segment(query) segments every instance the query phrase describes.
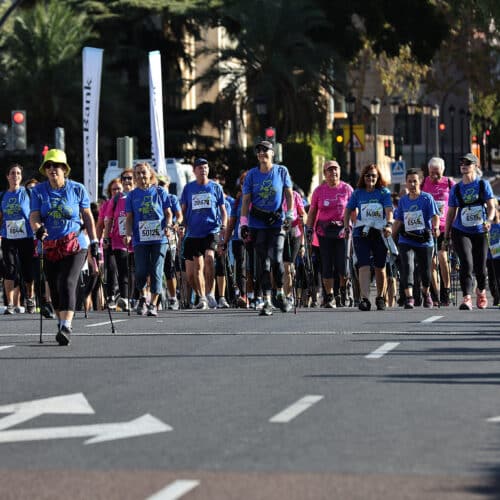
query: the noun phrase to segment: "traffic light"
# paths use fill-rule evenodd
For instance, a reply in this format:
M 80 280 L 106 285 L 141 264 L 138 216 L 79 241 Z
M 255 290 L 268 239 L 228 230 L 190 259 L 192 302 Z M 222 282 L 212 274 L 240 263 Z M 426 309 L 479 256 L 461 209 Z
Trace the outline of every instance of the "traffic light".
M 440 124 L 439 122 L 439 131 L 442 133 L 444 133 L 446 129 L 446 127 L 445 123 L 441 122 Z
M 339 128 L 335 129 L 335 141 L 340 148 L 343 144 L 344 140 L 344 135 L 343 130 L 342 128 Z
M 384 139 L 384 152 L 385 156 L 391 157 L 391 140 L 389 139 Z
M 9 142 L 9 138 L 8 135 L 9 133 L 9 129 L 7 124 L 0 123 L 0 150 L 3 150 L 8 149 Z
M 12 142 L 12 150 L 27 150 L 27 140 L 26 117 L 26 111 L 22 110 L 12 110 L 11 113 Z
M 265 140 L 269 141 L 270 142 L 275 146 L 276 142 L 276 129 L 273 127 L 267 127 L 265 130 Z
M 44 145 L 44 146 L 42 150 L 42 157 L 46 157 L 44 156 L 48 153 L 49 149 L 48 145 Z
M 404 137 L 398 132 L 396 132 L 394 137 L 395 145 L 395 155 L 396 159 L 398 159 L 403 156 L 403 151 Z

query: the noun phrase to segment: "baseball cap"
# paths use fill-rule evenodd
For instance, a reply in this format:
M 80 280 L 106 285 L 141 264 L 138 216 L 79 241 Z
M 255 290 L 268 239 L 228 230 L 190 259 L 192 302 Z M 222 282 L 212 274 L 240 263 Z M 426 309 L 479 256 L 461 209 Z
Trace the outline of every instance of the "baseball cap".
M 197 158 L 194 163 L 194 167 L 195 167 L 203 165 L 208 164 L 208 161 L 206 159 L 202 158 Z
M 260 146 L 269 150 L 273 150 L 273 145 L 271 142 L 267 141 L 260 141 L 260 142 L 256 144 L 254 149 L 257 150 Z
M 478 165 L 479 164 L 479 160 L 477 156 L 471 153 L 467 153 L 466 155 L 460 158 L 460 160 L 467 160 L 474 164 Z

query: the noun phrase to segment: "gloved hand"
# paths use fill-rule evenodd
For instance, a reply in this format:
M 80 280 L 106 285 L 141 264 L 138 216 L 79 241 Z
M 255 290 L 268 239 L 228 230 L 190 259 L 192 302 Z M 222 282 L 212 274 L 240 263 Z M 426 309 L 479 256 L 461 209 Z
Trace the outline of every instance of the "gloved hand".
M 245 241 L 248 239 L 250 235 L 250 231 L 248 226 L 244 225 L 243 225 L 239 227 L 239 236 L 241 240 Z
M 94 241 L 90 243 L 90 252 L 92 257 L 98 262 L 99 262 L 100 258 L 100 254 L 99 243 L 98 241 Z
M 285 218 L 283 226 L 285 230 L 286 231 L 287 231 L 291 228 L 293 221 L 294 213 L 293 215 L 293 210 L 287 210 L 285 214 Z
M 46 239 L 44 238 L 48 236 L 48 234 L 46 228 L 43 224 L 37 229 L 37 230 L 35 234 L 37 239 L 40 240 Z
M 308 241 L 311 242 L 313 238 L 313 228 L 311 227 L 306 227 L 306 236 Z

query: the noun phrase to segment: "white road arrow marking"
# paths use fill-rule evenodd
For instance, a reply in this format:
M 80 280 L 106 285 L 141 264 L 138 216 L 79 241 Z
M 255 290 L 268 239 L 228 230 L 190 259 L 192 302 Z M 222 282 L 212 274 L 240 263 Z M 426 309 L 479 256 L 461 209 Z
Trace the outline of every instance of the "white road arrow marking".
M 172 483 L 163 489 L 149 497 L 145 500 L 177 500 L 196 487 L 201 483 L 196 480 L 177 480 Z
M 0 419 L 0 430 L 6 429 L 44 414 L 93 414 L 95 413 L 85 397 L 81 392 L 72 394 L 17 403 L 0 406 L 0 413 L 12 413 L 12 415 Z
M 389 352 L 397 347 L 400 343 L 398 342 L 389 342 L 384 344 L 380 347 L 364 357 L 367 359 L 378 359 L 382 357 Z
M 320 395 L 307 395 L 297 401 L 279 413 L 273 416 L 268 422 L 275 423 L 287 423 L 289 422 L 312 406 L 324 398 L 324 396 Z
M 2 345 L 1 347 L 0 345 L 0 350 L 4 350 L 15 346 L 11 345 Z
M 91 444 L 145 435 L 171 431 L 172 428 L 150 414 L 146 414 L 128 422 L 121 422 L 102 424 L 76 426 L 54 427 L 13 430 L 9 430 L 0 432 L 0 443 L 31 441 L 95 436 L 85 442 L 85 444 Z
M 444 317 L 442 316 L 432 316 L 430 317 L 425 319 L 420 322 L 423 323 L 431 323 L 436 321 Z

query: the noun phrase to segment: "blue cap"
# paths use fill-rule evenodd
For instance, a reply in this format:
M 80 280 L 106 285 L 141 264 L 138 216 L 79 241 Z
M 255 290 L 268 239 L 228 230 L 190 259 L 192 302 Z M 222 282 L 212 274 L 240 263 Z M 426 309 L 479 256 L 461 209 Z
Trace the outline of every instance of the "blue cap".
M 206 159 L 202 158 L 197 158 L 194 163 L 194 167 L 200 166 L 201 165 L 208 164 L 208 161 Z

